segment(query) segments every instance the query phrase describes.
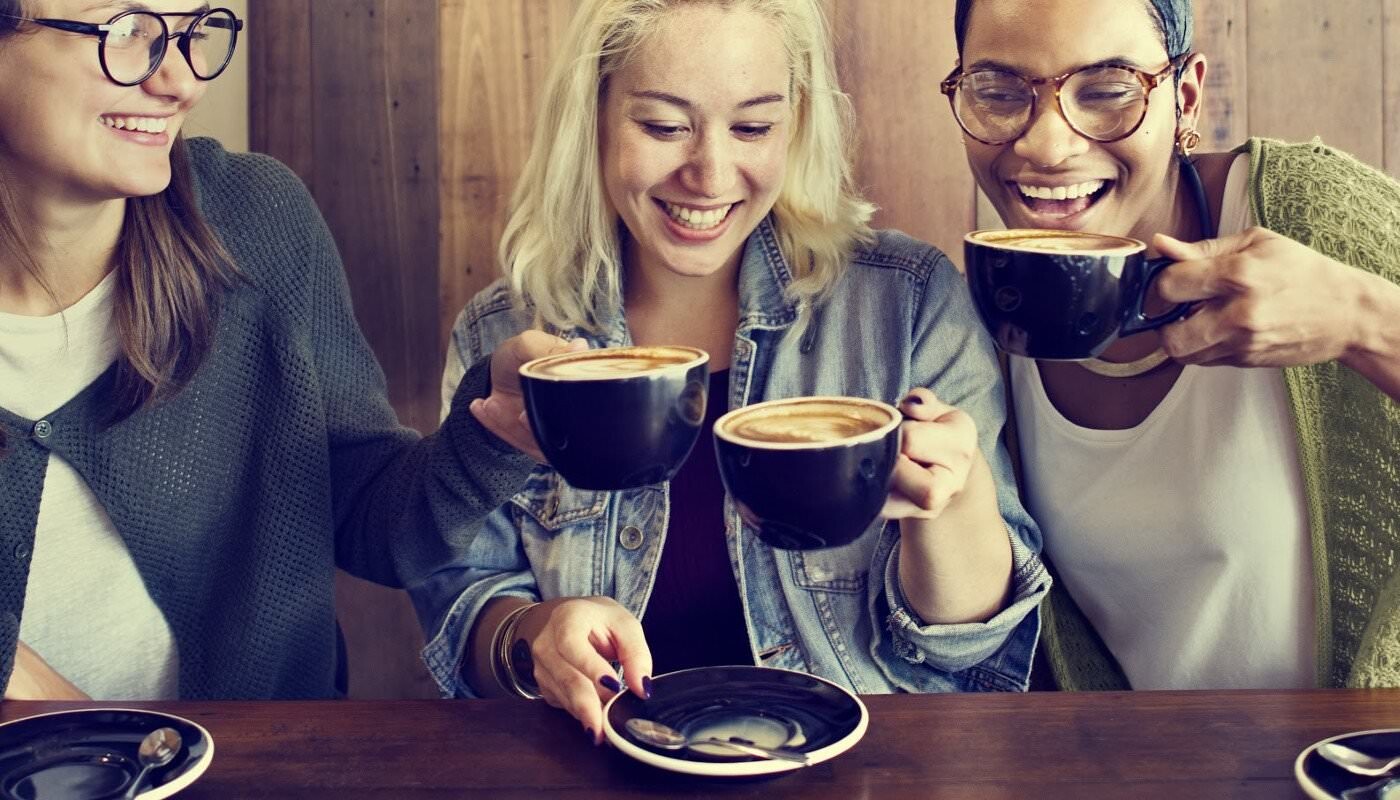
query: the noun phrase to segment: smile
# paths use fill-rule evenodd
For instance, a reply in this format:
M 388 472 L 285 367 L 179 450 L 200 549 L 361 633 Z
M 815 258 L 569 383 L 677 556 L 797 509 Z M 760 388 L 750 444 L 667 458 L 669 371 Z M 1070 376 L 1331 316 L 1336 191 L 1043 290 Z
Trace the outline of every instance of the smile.
M 1094 180 L 1066 186 L 1064 185 L 1052 187 L 1031 185 L 1017 182 L 1016 186 L 1022 195 L 1028 198 L 1051 200 L 1057 200 L 1076 199 L 1097 193 L 1106 183 L 1102 180 Z
M 164 133 L 167 129 L 169 124 L 169 117 L 104 116 L 99 119 L 107 127 L 120 130 L 135 131 L 154 134 Z
M 1009 181 L 1024 208 L 1036 217 L 1042 225 L 1058 220 L 1066 221 L 1087 210 L 1106 194 L 1113 182 L 1101 179 L 1094 179 L 1076 183 L 1051 186 Z
M 711 229 L 716 227 L 722 223 L 736 204 L 732 203 L 709 209 L 698 209 L 663 201 L 658 201 L 672 220 L 689 229 L 700 231 Z

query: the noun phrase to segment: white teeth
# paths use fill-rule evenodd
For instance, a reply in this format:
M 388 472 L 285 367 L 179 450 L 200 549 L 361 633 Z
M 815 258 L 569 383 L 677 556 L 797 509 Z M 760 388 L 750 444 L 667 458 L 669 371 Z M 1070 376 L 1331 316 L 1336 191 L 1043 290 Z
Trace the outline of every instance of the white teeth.
M 1102 180 L 1094 180 L 1073 185 L 1052 187 L 1044 186 L 1037 186 L 1021 183 L 1016 184 L 1020 192 L 1025 196 L 1030 198 L 1056 200 L 1075 199 L 1089 195 L 1099 191 L 1106 183 Z
M 106 126 L 121 130 L 137 131 L 155 134 L 166 132 L 169 122 L 168 118 L 144 117 L 125 117 L 105 116 L 100 118 L 102 123 Z
M 726 218 L 733 204 L 707 210 L 698 210 L 666 202 L 665 206 L 669 216 L 686 227 L 698 230 L 703 230 L 715 227 Z

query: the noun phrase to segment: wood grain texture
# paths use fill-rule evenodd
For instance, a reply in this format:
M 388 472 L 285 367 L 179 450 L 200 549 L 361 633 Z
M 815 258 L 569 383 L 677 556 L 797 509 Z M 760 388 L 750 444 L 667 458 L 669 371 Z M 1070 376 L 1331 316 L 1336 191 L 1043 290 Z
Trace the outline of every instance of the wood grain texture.
M 1249 71 L 1247 28 L 1249 0 L 1194 0 L 1195 20 L 1195 38 L 1193 49 L 1207 57 L 1205 103 L 1198 131 L 1202 135 L 1201 151 L 1209 152 L 1230 149 L 1248 138 L 1249 127 L 1247 83 Z
M 239 46 L 248 48 L 249 56 L 250 148 L 255 151 L 272 154 L 295 171 L 314 193 L 315 157 L 312 135 L 315 125 L 312 84 L 311 0 L 249 0 L 248 24 Z
M 1315 741 L 1347 731 L 1393 727 L 1400 714 L 1400 691 L 1333 691 L 1070 693 L 991 693 L 865 696 L 870 715 L 867 734 L 851 749 L 837 758 L 769 780 L 723 781 L 680 776 L 637 763 L 611 747 L 593 748 L 573 718 L 544 704 L 519 701 L 255 702 L 135 704 L 185 716 L 210 730 L 218 749 L 207 773 L 179 796 L 184 800 L 250 797 L 353 800 L 376 798 L 709 798 L 852 800 L 987 798 L 1065 800 L 1091 798 L 1302 798 L 1292 773 L 1294 757 Z M 73 708 L 78 704 L 7 702 L 0 708 L 0 719 Z
M 1372 165 L 1383 164 L 1382 85 L 1382 0 L 1330 0 L 1321 4 L 1301 0 L 1250 0 L 1248 14 L 1248 84 L 1250 133 L 1303 142 L 1319 135 L 1325 143 L 1343 150 Z
M 878 227 L 895 228 L 939 247 L 960 264 L 963 235 L 975 226 L 974 180 L 967 166 L 959 129 L 937 85 L 958 60 L 952 28 L 953 0 L 879 0 L 880 13 L 872 14 L 869 0 L 826 0 L 836 44 L 839 80 L 855 106 L 859 135 L 855 161 L 857 185 L 880 207 L 873 223 Z
M 441 212 L 440 291 L 442 302 L 438 326 L 444 340 L 456 315 L 471 297 L 500 275 L 496 248 L 506 221 L 509 198 L 526 160 L 543 83 L 551 63 L 555 43 L 561 38 L 577 4 L 574 0 L 531 0 L 512 2 L 489 0 L 441 0 L 440 168 L 438 183 Z

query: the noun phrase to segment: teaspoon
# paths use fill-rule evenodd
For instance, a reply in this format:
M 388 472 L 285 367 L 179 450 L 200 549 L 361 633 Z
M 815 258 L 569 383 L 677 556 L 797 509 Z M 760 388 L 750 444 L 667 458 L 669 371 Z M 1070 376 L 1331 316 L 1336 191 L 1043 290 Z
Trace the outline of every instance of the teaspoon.
M 763 747 L 735 737 L 724 739 L 716 737 L 691 738 L 672 728 L 656 721 L 633 717 L 626 721 L 626 728 L 634 736 L 647 743 L 663 749 L 678 750 L 699 744 L 720 746 L 757 757 L 789 761 L 804 765 L 808 764 L 808 755 L 800 751 L 784 748 L 773 748 Z

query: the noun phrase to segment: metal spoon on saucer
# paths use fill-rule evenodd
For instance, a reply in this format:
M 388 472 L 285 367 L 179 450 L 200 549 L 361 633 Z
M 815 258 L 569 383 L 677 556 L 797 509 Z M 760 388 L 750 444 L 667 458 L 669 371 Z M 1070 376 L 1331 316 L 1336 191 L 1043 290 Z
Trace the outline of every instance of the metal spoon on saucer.
M 656 721 L 634 717 L 626 720 L 626 728 L 632 735 L 647 743 L 663 749 L 678 750 L 699 744 L 720 746 L 757 757 L 789 761 L 803 765 L 807 765 L 809 761 L 807 754 L 800 751 L 784 748 L 772 748 L 764 747 L 742 740 L 713 737 L 691 738 L 672 728 Z
M 153 731 L 142 740 L 138 750 L 138 754 L 142 769 L 128 788 L 124 796 L 125 800 L 136 798 L 150 770 L 163 767 L 170 763 L 181 749 L 182 739 L 174 728 L 164 727 Z
M 1388 774 L 1400 766 L 1400 756 L 1392 758 L 1379 758 L 1368 755 L 1348 746 L 1335 742 L 1327 742 L 1317 746 L 1317 752 L 1321 757 L 1346 770 L 1363 776 L 1378 776 Z

